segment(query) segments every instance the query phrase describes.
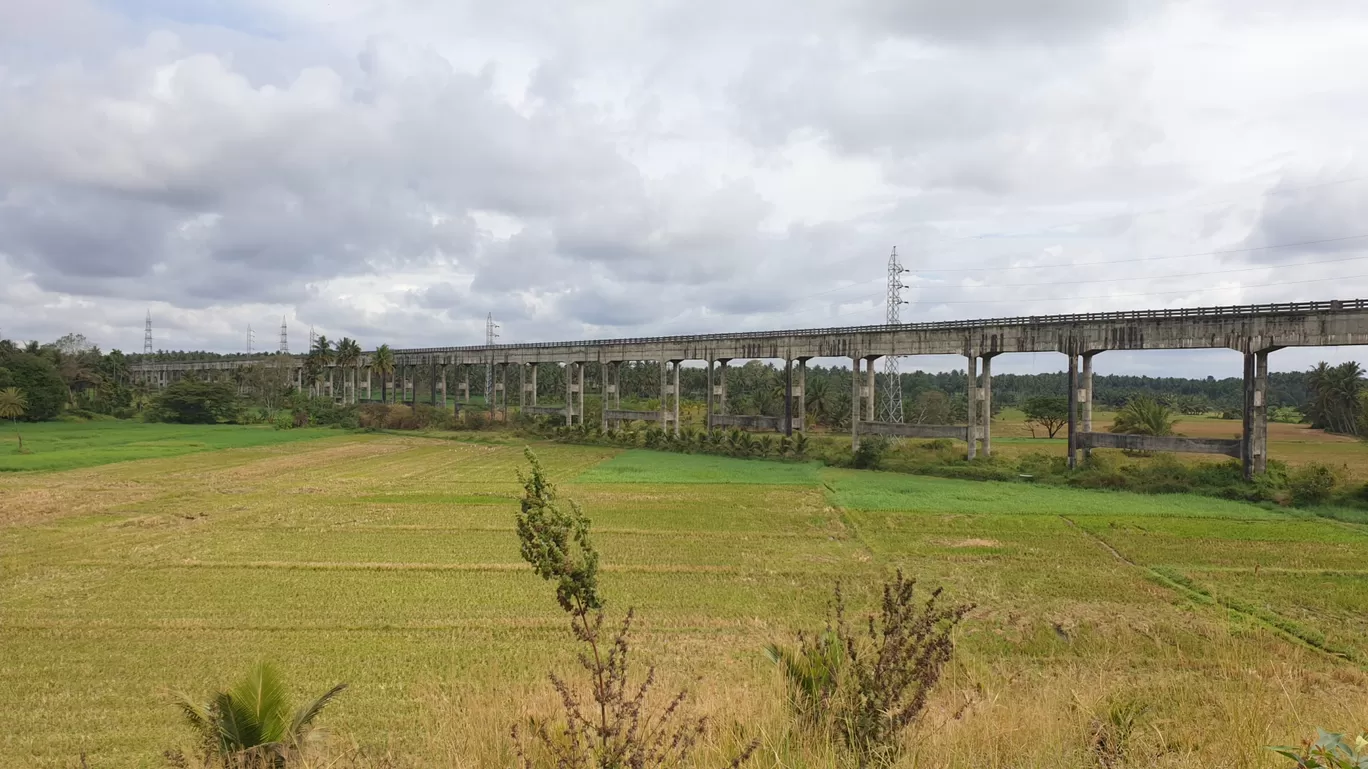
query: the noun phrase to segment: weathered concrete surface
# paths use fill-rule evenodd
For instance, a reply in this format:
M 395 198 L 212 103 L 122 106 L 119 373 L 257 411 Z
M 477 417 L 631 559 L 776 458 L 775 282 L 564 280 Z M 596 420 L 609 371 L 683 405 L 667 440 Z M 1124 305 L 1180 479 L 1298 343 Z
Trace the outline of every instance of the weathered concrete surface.
M 566 411 L 566 406 L 562 405 L 558 406 L 546 406 L 539 405 L 535 406 L 526 406 L 521 409 L 524 413 L 536 415 L 550 415 L 563 416 Z
M 610 420 L 658 422 L 661 412 L 657 410 L 647 411 L 643 411 L 620 409 L 608 409 L 604 410 L 604 418 Z
M 395 350 L 397 365 L 513 363 L 609 362 L 639 360 L 667 361 L 741 359 L 785 359 L 936 354 L 989 355 L 1013 352 L 1055 352 L 1081 354 L 1097 351 L 1226 348 L 1248 353 L 1288 346 L 1368 345 L 1368 299 L 1304 303 L 1024 317 L 911 324 L 623 339 Z M 254 360 L 242 359 L 196 363 L 146 363 L 132 367 L 138 372 L 234 369 L 243 365 L 280 359 L 273 356 Z M 368 353 L 358 365 L 370 365 Z
M 1149 436 L 1145 435 L 1089 432 L 1078 433 L 1079 448 L 1104 449 L 1119 449 L 1135 451 L 1217 454 L 1240 458 L 1243 441 L 1237 439 L 1218 439 L 1192 438 L 1176 436 Z
M 757 415 L 730 415 L 714 414 L 712 418 L 713 427 L 734 427 L 747 429 L 782 431 L 784 427 L 785 417 Z M 801 431 L 802 427 L 795 416 L 793 427 Z
M 859 433 L 865 435 L 880 435 L 892 437 L 927 438 L 932 439 L 945 438 L 966 441 L 969 434 L 969 426 L 941 425 L 927 425 L 900 423 L 872 422 L 861 422 L 859 426 Z

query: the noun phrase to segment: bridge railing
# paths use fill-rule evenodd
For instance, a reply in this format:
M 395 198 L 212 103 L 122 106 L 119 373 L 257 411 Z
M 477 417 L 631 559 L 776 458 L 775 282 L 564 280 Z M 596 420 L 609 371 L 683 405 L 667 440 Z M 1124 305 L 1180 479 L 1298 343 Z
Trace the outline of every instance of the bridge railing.
M 1048 325 L 1182 318 L 1225 318 L 1368 310 L 1368 298 L 1295 303 L 1283 303 L 1071 314 L 993 318 L 983 319 L 819 328 L 587 340 L 540 342 L 492 345 L 468 345 L 426 348 L 394 349 L 395 355 L 408 355 L 471 351 L 493 351 L 507 349 L 539 349 L 561 347 L 598 347 L 620 345 L 665 344 L 785 337 L 807 337 L 840 334 L 934 331 L 962 329 L 969 330 L 993 326 Z M 135 364 L 134 368 L 150 364 L 208 363 L 229 362 L 222 359 L 205 361 L 146 361 Z M 245 365 L 260 359 L 245 359 L 240 362 Z
M 967 329 L 1006 325 L 1049 325 L 1088 322 L 1107 322 L 1164 318 L 1223 318 L 1325 312 L 1368 310 L 1368 299 L 1357 299 L 1296 303 L 1287 303 L 1070 314 L 1038 316 L 1021 316 L 970 320 L 925 322 L 893 325 L 888 324 L 801 329 L 588 340 L 521 343 L 517 344 L 453 346 L 449 347 L 396 349 L 395 354 L 414 354 L 501 349 L 568 347 L 591 347 L 616 345 L 663 344 L 741 339 L 759 339 L 789 336 L 800 337 L 836 334 Z

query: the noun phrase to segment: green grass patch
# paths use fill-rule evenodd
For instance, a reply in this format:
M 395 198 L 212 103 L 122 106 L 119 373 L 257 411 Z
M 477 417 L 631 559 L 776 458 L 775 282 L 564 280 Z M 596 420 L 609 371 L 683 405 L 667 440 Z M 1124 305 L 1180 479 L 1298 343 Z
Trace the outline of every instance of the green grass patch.
M 629 450 L 593 467 L 575 479 L 578 483 L 689 483 L 712 484 L 764 484 L 768 485 L 791 484 L 816 485 L 820 482 L 819 465 L 814 462 L 786 462 L 751 460 L 705 455 L 680 454 L 643 450 Z
M 213 450 L 274 445 L 338 435 L 336 430 L 321 428 L 277 430 L 269 426 L 156 424 L 128 421 L 95 421 L 91 422 L 46 422 L 20 426 L 26 454 L 19 454 L 10 434 L 0 446 L 0 472 L 66 470 L 134 460 L 162 458 Z
M 1251 519 L 1283 518 L 1280 513 L 1251 504 L 1191 495 L 1148 495 L 1125 492 L 1101 491 L 988 481 L 974 482 L 923 476 L 827 469 L 821 473 L 835 504 L 856 510 L 897 510 L 930 513 L 979 513 L 1036 514 L 1076 516 L 1118 514 L 1152 516 L 1199 517 Z

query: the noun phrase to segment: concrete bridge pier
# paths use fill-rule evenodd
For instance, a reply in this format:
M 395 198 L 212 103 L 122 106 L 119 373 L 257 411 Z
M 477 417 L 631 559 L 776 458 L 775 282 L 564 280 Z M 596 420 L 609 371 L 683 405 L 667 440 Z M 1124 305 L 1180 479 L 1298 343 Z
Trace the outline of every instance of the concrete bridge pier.
M 574 362 L 565 362 L 565 380 L 566 384 L 565 403 L 565 411 L 566 425 L 569 426 L 573 425 L 575 395 L 577 388 L 574 381 L 575 377 L 575 371 L 578 364 Z
M 439 401 L 437 405 L 444 410 L 448 407 L 447 386 L 447 364 L 435 364 L 435 368 L 437 379 L 437 386 L 439 393 Z
M 1267 394 L 1268 354 L 1281 348 L 1269 348 L 1244 354 L 1244 400 L 1241 456 L 1245 479 L 1250 480 L 1266 471 L 1267 459 Z
M 707 428 L 710 433 L 715 428 L 713 415 L 727 415 L 727 395 L 726 372 L 730 358 L 719 358 L 715 361 L 717 365 L 715 381 L 713 371 L 713 361 L 709 362 L 708 368 L 709 372 L 708 383 L 709 394 L 708 403 Z
M 862 404 L 861 369 L 864 359 L 857 355 L 852 355 L 852 406 L 851 423 L 852 451 L 859 448 L 859 425 L 863 412 Z
M 470 368 L 469 364 L 461 364 L 460 368 L 462 379 L 459 385 L 459 389 L 461 394 L 461 402 L 463 406 L 468 406 L 470 402 L 470 395 L 469 374 Z
M 793 359 L 785 357 L 785 408 L 783 429 L 786 436 L 791 436 L 793 428 Z
M 605 420 L 611 397 L 611 406 L 614 411 L 621 411 L 620 397 L 621 385 L 621 369 L 622 361 L 612 361 L 607 363 L 604 372 L 605 384 L 604 407 Z M 613 429 L 619 430 L 623 427 L 621 417 L 615 417 L 612 421 Z
M 808 358 L 801 357 L 797 359 L 798 364 L 797 371 L 797 382 L 794 392 L 796 399 L 796 416 L 798 429 L 807 432 L 805 392 L 806 369 Z
M 1067 380 L 1068 388 L 1068 419 L 1067 462 L 1069 469 L 1073 469 L 1077 467 L 1079 407 L 1081 395 L 1079 387 L 1079 362 L 1078 355 L 1071 351 L 1067 353 L 1069 359 Z
M 977 438 L 978 432 L 977 423 L 978 401 L 978 357 L 972 354 L 966 354 L 967 364 L 966 370 L 967 384 L 966 402 L 967 420 L 967 458 L 972 461 L 977 455 Z
M 992 416 L 992 377 L 991 362 L 996 353 L 990 353 L 979 356 L 982 362 L 982 370 L 978 377 L 978 384 L 973 393 L 970 411 L 971 426 L 968 435 L 971 445 L 976 439 L 983 456 L 990 457 L 992 453 L 991 424 Z M 974 365 L 971 357 L 971 371 Z M 974 456 L 971 449 L 970 458 Z M 973 428 L 977 425 L 977 433 Z
M 504 421 L 508 419 L 507 373 L 509 364 L 505 362 L 495 364 L 494 386 L 495 390 L 495 407 L 498 413 L 501 413 Z
M 672 376 L 671 392 L 672 400 L 672 416 L 674 424 L 674 433 L 677 437 L 681 431 L 680 422 L 680 402 L 681 398 L 680 385 L 680 371 L 682 360 L 671 360 Z

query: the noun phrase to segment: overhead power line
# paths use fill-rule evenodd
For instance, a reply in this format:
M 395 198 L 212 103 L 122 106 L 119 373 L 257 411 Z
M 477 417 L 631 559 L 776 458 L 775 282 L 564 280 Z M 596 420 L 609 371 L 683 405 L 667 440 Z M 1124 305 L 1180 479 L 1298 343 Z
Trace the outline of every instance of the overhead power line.
M 970 268 L 927 268 L 925 272 L 952 272 L 956 273 L 1048 268 L 1055 267 L 1064 268 L 1144 262 L 1253 252 L 1368 239 L 1368 233 L 1351 236 L 1266 245 L 1261 246 L 1188 253 L 1155 257 L 1141 257 L 1126 259 L 1050 264 L 1038 264 L 1015 266 L 990 266 Z

